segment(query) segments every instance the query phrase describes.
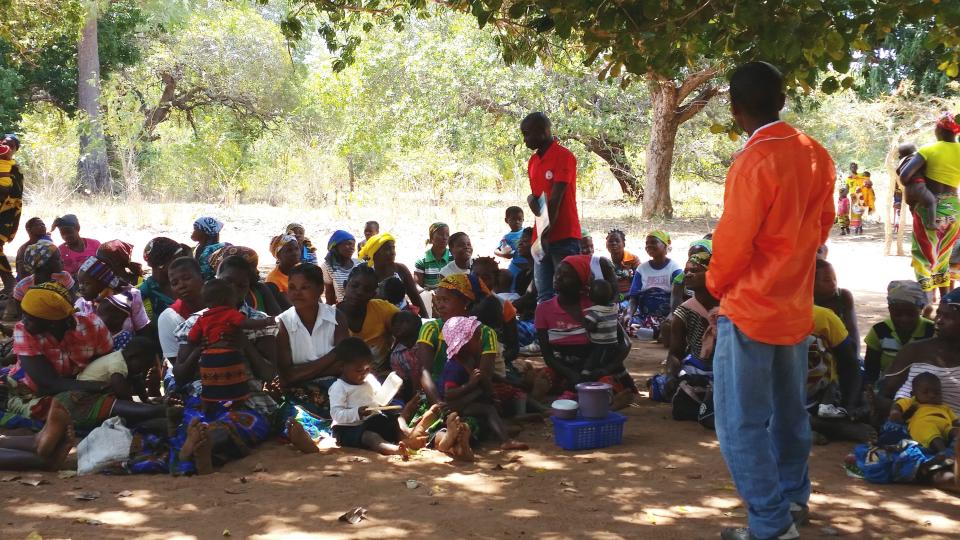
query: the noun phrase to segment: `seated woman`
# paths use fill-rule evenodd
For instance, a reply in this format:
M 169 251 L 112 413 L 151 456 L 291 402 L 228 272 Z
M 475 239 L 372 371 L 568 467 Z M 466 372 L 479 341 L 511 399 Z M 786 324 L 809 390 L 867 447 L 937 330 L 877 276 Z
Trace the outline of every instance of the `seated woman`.
M 408 301 L 418 309 L 418 313 L 422 316 L 428 312 L 418 291 L 417 285 L 412 275 L 406 266 L 396 261 L 395 238 L 388 233 L 380 233 L 369 238 L 364 246 L 360 251 L 359 256 L 370 268 L 374 269 L 378 287 L 388 278 L 397 277 L 402 280 L 406 289 Z
M 214 252 L 228 245 L 220 241 L 220 233 L 224 224 L 215 218 L 207 216 L 196 219 L 193 225 L 193 232 L 191 236 L 192 240 L 198 242 L 194 252 L 194 256 L 200 265 L 204 281 L 214 278 L 217 270 L 210 263 L 210 259 Z
M 281 294 L 277 288 L 269 285 L 262 281 L 258 269 L 259 257 L 256 251 L 251 248 L 242 246 L 225 246 L 212 254 L 209 262 L 216 272 L 222 261 L 227 258 L 237 256 L 246 261 L 250 269 L 250 288 L 246 300 L 246 304 L 253 309 L 266 313 L 270 316 L 276 316 L 290 307 L 290 303 L 284 294 Z
M 277 369 L 283 397 L 279 415 L 287 437 L 295 447 L 306 453 L 318 453 L 321 439 L 331 439 L 328 391 L 339 375 L 341 366 L 335 360 L 334 347 L 348 335 L 348 323 L 345 315 L 332 306 L 323 303 L 324 277 L 319 267 L 311 264 L 301 264 L 290 270 L 288 295 L 294 306 L 278 316 L 277 355 Z
M 288 274 L 296 265 L 300 263 L 301 249 L 296 237 L 288 234 L 275 236 L 270 243 L 270 251 L 277 262 L 276 266 L 267 276 L 265 281 L 269 287 L 275 288 L 280 295 L 286 296 L 288 285 Z
M 80 297 L 75 304 L 80 314 L 95 314 L 97 305 L 102 299 L 122 291 L 128 293 L 131 299 L 131 317 L 124 323 L 125 329 L 138 334 L 144 332 L 150 322 L 145 310 L 139 290 L 117 277 L 105 262 L 95 257 L 90 257 L 81 265 L 78 277 Z
M 633 277 L 640 264 L 639 258 L 635 255 L 625 249 L 625 233 L 618 229 L 614 229 L 608 232 L 606 239 L 606 247 L 615 270 L 619 287 L 618 288 L 620 295 L 626 295 L 630 290 Z
M 383 380 L 391 371 L 389 357 L 393 342 L 391 327 L 392 318 L 400 310 L 387 301 L 375 298 L 378 284 L 378 277 L 373 268 L 365 265 L 359 265 L 353 269 L 345 285 L 344 300 L 336 307 L 345 317 L 350 336 L 359 337 L 365 341 L 373 353 L 374 363 L 371 370 L 378 379 Z
M 838 288 L 836 274 L 832 264 L 824 260 L 817 259 L 814 289 L 814 300 L 816 305 L 830 309 L 841 319 L 855 347 L 855 353 L 859 358 L 860 350 L 860 338 L 853 296 L 849 290 Z
M 95 255 L 100 243 L 94 239 L 80 237 L 80 225 L 77 217 L 71 213 L 54 219 L 50 232 L 59 228 L 61 237 L 65 241 L 59 248 L 65 272 L 75 276 L 81 264 L 89 257 Z
M 880 375 L 888 369 L 901 349 L 908 343 L 933 337 L 935 332 L 935 325 L 932 321 L 921 316 L 921 312 L 927 306 L 928 298 L 918 283 L 913 281 L 892 281 L 888 286 L 887 298 L 889 317 L 873 326 L 865 339 L 866 353 L 864 364 L 864 382 L 869 386 L 876 384 L 880 380 Z
M 77 376 L 95 359 L 114 351 L 109 329 L 94 315 L 77 314 L 70 301 L 70 294 L 56 283 L 44 283 L 29 289 L 22 300 L 23 319 L 14 329 L 14 352 L 17 356 L 17 362 L 7 374 L 6 381 L 9 390 L 5 410 L 9 413 L 37 421 L 45 420 L 53 401 L 58 401 L 68 413 L 75 426 L 82 429 L 92 429 L 111 416 L 120 416 L 132 424 L 164 416 L 164 410 L 161 406 L 120 400 L 113 395 L 110 383 L 77 380 Z
M 557 266 L 555 280 L 557 296 L 537 306 L 535 321 L 544 360 L 548 368 L 544 371 L 550 381 L 550 385 L 555 392 L 572 391 L 577 383 L 585 381 L 582 372 L 591 355 L 591 346 L 588 334 L 583 325 L 583 313 L 591 304 L 586 292 L 591 280 L 601 278 L 616 284 L 611 268 L 606 270 L 601 266 L 602 276 L 597 276 L 592 268 L 592 257 L 584 255 L 574 255 L 566 258 Z M 620 407 L 629 404 L 638 391 L 632 378 L 625 369 L 623 363 L 631 349 L 629 341 L 624 335 L 623 342 L 618 344 L 617 353 L 611 357 L 607 365 L 600 366 L 598 380 L 612 384 L 615 392 L 614 405 Z M 543 399 L 538 395 L 534 395 L 535 399 Z
M 96 257 L 105 263 L 116 276 L 126 283 L 132 286 L 139 286 L 143 279 L 143 272 L 142 265 L 132 261 L 132 255 L 133 245 L 123 241 L 114 239 L 103 243 L 97 248 Z
M 655 377 L 651 380 L 650 389 L 651 398 L 658 401 L 671 401 L 673 405 L 674 420 L 698 420 L 699 405 L 706 396 L 706 391 L 712 381 L 712 363 L 719 303 L 710 293 L 702 282 L 702 275 L 707 270 L 711 257 L 709 253 L 700 252 L 691 256 L 685 268 L 685 287 L 692 291 L 694 296 L 685 301 L 673 311 L 668 355 L 664 368 L 664 377 Z M 690 398 L 674 399 L 674 394 L 679 386 Z M 696 411 L 689 405 L 696 404 Z
M 681 266 L 667 256 L 669 252 L 671 239 L 667 233 L 659 230 L 648 233 L 645 243 L 646 250 L 651 259 L 639 266 L 635 274 L 627 297 L 628 301 L 623 322 L 630 334 L 655 339 L 659 337 L 660 325 L 670 312 L 670 296 L 674 279 L 682 272 Z
M 301 251 L 300 256 L 301 262 L 317 265 L 319 262 L 317 258 L 317 249 L 313 244 L 310 239 L 305 236 L 305 229 L 300 223 L 291 223 L 287 225 L 285 232 L 286 234 L 295 236 Z
M 143 256 L 152 273 L 138 286 L 147 316 L 152 321 L 156 321 L 163 312 L 172 305 L 175 300 L 175 294 L 169 282 L 168 271 L 168 265 L 177 258 L 191 255 L 190 247 L 169 238 L 163 237 L 157 237 L 150 240 L 144 248 Z
M 25 224 L 25 231 L 28 235 L 27 241 L 17 249 L 15 267 L 18 281 L 33 273 L 25 269 L 24 260 L 24 256 L 27 248 L 32 245 L 41 240 L 51 241 L 51 238 L 47 231 L 46 224 L 38 217 L 32 217 Z
M 23 265 L 28 274 L 19 281 L 13 291 L 12 301 L 8 303 L 5 312 L 5 319 L 10 320 L 17 320 L 20 315 L 20 304 L 26 292 L 35 285 L 51 282 L 56 282 L 67 290 L 72 298 L 76 295 L 77 289 L 76 283 L 72 275 L 64 271 L 59 249 L 51 242 L 46 240 L 39 240 L 28 248 L 25 252 Z
M 333 233 L 328 241 L 326 254 L 320 263 L 320 267 L 324 274 L 324 295 L 326 303 L 330 305 L 335 305 L 342 301 L 344 296 L 344 285 L 350 273 L 359 262 L 354 256 L 356 245 L 356 238 L 348 232 L 342 230 L 338 230 Z

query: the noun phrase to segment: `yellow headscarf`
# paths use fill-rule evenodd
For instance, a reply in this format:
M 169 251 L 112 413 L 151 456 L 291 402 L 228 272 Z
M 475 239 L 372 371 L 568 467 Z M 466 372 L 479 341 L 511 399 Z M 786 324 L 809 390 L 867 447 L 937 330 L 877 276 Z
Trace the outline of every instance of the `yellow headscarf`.
M 662 242 L 666 246 L 671 246 L 671 239 L 668 233 L 664 231 L 660 230 L 654 230 L 647 233 L 647 237 L 653 237 L 657 239 Z
M 43 283 L 28 289 L 21 302 L 21 308 L 23 312 L 33 317 L 49 321 L 58 321 L 66 319 L 75 313 L 75 309 L 69 300 L 71 294 L 60 285 L 55 283 Z
M 374 268 L 374 256 L 386 242 L 393 241 L 395 242 L 395 238 L 389 233 L 385 232 L 373 236 L 366 242 L 358 254 L 361 259 L 367 262 L 368 267 Z
M 474 276 L 470 274 L 455 274 L 446 277 L 441 280 L 438 285 L 439 288 L 448 289 L 458 293 L 469 301 L 473 302 L 490 294 L 489 290 L 484 283 Z

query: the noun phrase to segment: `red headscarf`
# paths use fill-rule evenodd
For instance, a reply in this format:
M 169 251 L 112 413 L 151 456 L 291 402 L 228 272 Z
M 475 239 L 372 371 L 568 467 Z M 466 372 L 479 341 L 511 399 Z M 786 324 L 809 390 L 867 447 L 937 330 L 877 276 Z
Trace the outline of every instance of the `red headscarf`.
M 956 119 L 956 116 L 951 113 L 946 113 L 937 121 L 936 127 L 944 129 L 951 132 L 955 134 L 960 134 L 960 123 L 959 125 Z
M 591 268 L 592 255 L 571 255 L 563 259 L 562 263 L 565 263 L 571 266 L 575 271 L 580 279 L 582 287 L 588 287 L 592 273 Z

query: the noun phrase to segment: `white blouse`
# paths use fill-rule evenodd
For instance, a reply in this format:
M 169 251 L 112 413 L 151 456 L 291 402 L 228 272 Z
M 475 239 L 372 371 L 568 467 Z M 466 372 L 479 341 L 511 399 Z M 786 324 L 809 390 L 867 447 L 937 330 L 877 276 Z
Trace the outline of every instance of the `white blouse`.
M 337 324 L 336 319 L 336 308 L 320 301 L 317 319 L 311 332 L 304 325 L 296 311 L 294 306 L 277 316 L 288 332 L 293 364 L 304 364 L 318 359 L 326 354 L 334 348 L 334 335 Z

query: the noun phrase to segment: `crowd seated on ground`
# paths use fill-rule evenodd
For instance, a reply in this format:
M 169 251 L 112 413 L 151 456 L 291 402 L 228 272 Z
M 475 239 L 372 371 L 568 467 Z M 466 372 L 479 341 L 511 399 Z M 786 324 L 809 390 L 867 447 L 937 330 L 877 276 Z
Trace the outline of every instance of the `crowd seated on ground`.
M 321 453 L 338 446 L 403 456 L 429 446 L 458 460 L 473 460 L 476 447 L 488 441 L 508 451 L 527 447 L 516 436 L 526 419 L 548 416 L 553 398 L 576 398 L 575 385 L 587 381 L 607 382 L 614 389 L 613 408 L 625 407 L 639 398 L 640 390 L 624 366 L 633 341 L 659 341 L 667 348 L 662 370 L 645 385 L 652 400 L 670 403 L 673 417 L 712 427 L 712 364 L 719 304 L 703 283 L 713 251 L 709 237 L 690 244 L 685 261 L 668 258 L 673 242 L 665 231 L 650 231 L 643 239 L 649 260 L 642 261 L 625 248 L 626 234 L 616 228 L 606 235 L 607 256 L 596 255 L 590 235 L 584 231 L 580 254 L 567 255 L 555 266 L 554 296 L 540 303 L 534 277 L 531 228 L 523 228 L 523 211 L 511 206 L 504 219 L 510 230 L 489 256 L 474 257 L 469 236 L 438 222 L 427 228 L 428 247 L 412 272 L 395 258 L 397 238 L 372 226 L 356 259 L 356 238 L 344 229 L 332 232 L 324 252 L 318 252 L 296 222 L 268 242 L 275 263 L 263 278 L 256 249 L 221 241 L 224 223 L 210 216 L 196 219 L 192 235 L 196 248 L 167 237 L 154 238 L 142 249 L 146 270 L 132 261 L 133 246 L 122 240 L 99 241 L 79 236 L 79 220 L 70 214 L 53 221 L 65 241 L 57 248 L 39 218 L 26 222 L 30 241 L 17 254 L 17 283 L 4 308 L 5 321 L 14 322 L 12 354 L 2 371 L 2 428 L 28 428 L 36 434 L 0 437 L 0 468 L 45 469 L 60 467 L 76 440 L 114 416 L 121 417 L 134 436 L 125 473 L 206 474 L 229 460 L 241 459 L 265 439 L 279 438 L 304 453 Z M 918 396 L 914 386 L 938 387 L 947 411 L 959 408 L 954 336 L 960 329 L 960 297 L 945 295 L 933 321 L 921 316 L 930 301 L 916 281 L 892 282 L 888 294 L 890 317 L 874 325 L 865 339 L 865 360 L 859 360 L 853 295 L 839 286 L 825 249 L 817 262 L 815 328 L 811 336 L 807 395 L 812 424 L 820 441 L 847 440 L 872 444 L 890 431 L 892 413 L 929 453 L 948 455 L 954 431 L 914 426 L 912 417 L 938 405 L 938 399 Z M 402 383 L 388 412 L 373 398 L 393 373 Z M 932 457 L 920 476 L 942 482 L 947 473 Z

